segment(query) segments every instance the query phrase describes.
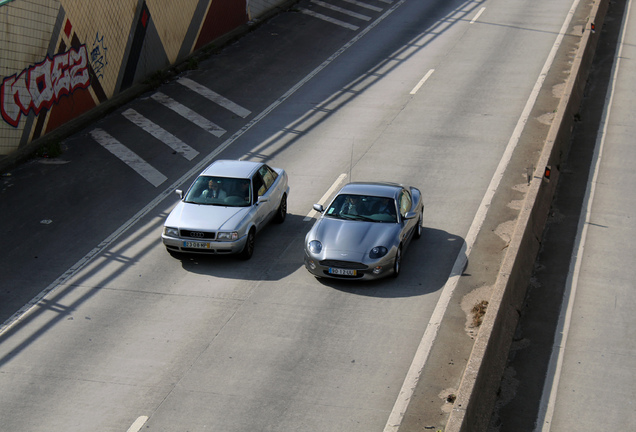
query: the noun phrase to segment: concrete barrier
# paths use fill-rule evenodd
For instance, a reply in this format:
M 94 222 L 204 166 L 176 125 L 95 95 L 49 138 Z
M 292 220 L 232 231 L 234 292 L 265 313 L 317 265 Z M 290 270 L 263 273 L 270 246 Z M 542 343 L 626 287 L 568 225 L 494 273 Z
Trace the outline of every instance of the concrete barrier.
M 590 66 L 592 62 L 600 33 L 592 30 L 592 23 L 598 30 L 602 28 L 609 0 L 597 0 L 594 4 L 573 63 L 570 76 L 547 137 L 506 254 L 498 275 L 488 308 L 462 378 L 455 402 L 444 432 L 486 431 L 493 411 L 508 355 L 536 258 L 559 176 L 559 169 L 567 152 L 576 114 L 582 101 Z M 548 165 L 552 168 L 549 182 L 544 177 L 544 170 Z

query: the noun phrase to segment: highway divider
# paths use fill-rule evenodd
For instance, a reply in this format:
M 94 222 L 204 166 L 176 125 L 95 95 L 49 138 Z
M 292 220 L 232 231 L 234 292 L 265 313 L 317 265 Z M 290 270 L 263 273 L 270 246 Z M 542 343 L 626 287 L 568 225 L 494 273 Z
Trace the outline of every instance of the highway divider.
M 542 237 L 559 178 L 559 171 L 567 154 L 575 119 L 582 101 L 589 72 L 610 0 L 595 0 L 572 65 L 571 72 L 546 139 L 513 234 L 497 278 L 489 304 L 462 378 L 455 402 L 444 432 L 466 432 L 487 431 L 511 345 L 536 258 L 540 249 Z

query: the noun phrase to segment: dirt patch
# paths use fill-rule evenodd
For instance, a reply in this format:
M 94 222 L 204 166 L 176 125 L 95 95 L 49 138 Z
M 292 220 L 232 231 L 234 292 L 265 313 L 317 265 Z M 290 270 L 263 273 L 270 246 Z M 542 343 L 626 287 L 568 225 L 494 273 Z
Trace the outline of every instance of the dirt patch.
M 487 305 L 492 293 L 492 286 L 483 286 L 472 291 L 463 298 L 461 304 L 462 309 L 466 315 L 466 320 L 465 331 L 473 340 L 477 335 L 481 321 L 486 310 Z

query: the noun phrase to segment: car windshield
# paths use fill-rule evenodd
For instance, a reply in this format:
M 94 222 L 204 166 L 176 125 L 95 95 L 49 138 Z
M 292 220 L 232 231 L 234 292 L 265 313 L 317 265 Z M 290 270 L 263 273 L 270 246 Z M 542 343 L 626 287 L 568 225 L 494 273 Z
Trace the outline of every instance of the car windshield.
M 200 176 L 195 181 L 188 191 L 184 199 L 186 203 L 221 206 L 244 207 L 251 205 L 251 188 L 249 179 L 220 177 L 206 176 Z
M 373 222 L 380 222 L 397 223 L 397 215 L 395 199 L 384 197 L 342 194 L 335 198 L 325 213 L 325 216 L 343 219 L 357 220 L 361 220 Z

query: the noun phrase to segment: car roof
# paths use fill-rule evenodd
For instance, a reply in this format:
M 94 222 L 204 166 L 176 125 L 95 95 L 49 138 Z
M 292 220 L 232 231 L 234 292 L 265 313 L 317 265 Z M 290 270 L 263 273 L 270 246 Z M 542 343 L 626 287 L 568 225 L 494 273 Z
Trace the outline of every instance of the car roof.
M 339 193 L 376 196 L 395 198 L 397 194 L 404 187 L 401 185 L 396 183 L 384 182 L 352 182 L 347 184 L 341 189 Z
M 200 175 L 236 178 L 251 178 L 252 174 L 263 164 L 260 162 L 233 160 L 217 160 L 206 168 Z

